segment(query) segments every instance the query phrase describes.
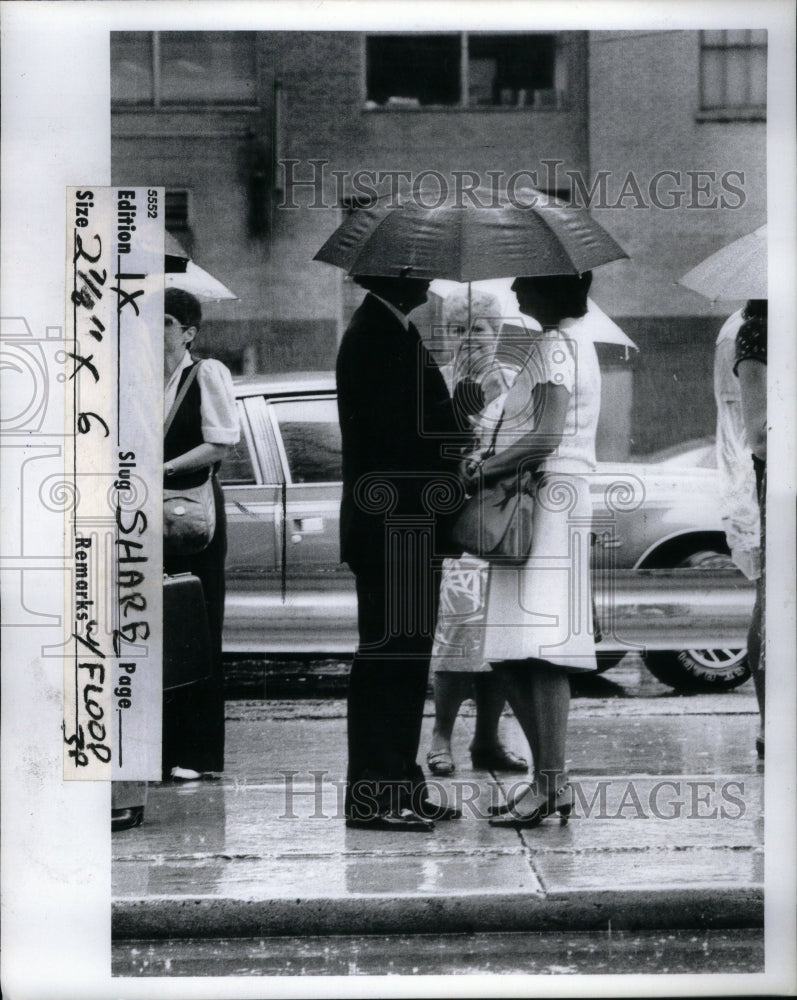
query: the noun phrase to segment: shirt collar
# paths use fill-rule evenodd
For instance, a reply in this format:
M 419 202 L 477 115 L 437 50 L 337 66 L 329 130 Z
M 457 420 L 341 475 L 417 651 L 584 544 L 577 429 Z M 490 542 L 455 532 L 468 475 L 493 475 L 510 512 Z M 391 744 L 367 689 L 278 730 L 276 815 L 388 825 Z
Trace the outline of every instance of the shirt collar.
M 403 313 L 392 303 L 373 292 L 369 293 L 391 311 L 400 321 L 405 331 L 409 331 L 409 318 Z
M 183 357 L 174 370 L 168 380 L 167 384 L 171 384 L 173 381 L 178 380 L 182 372 L 193 364 L 193 359 L 188 350 L 186 350 Z

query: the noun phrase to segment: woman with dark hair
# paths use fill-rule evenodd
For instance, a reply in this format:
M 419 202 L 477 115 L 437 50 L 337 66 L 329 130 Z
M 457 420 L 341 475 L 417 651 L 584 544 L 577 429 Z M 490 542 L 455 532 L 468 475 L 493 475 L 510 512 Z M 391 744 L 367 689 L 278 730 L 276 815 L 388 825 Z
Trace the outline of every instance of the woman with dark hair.
M 737 334 L 734 373 L 739 378 L 743 419 L 756 479 L 756 489 L 760 512 L 760 574 L 756 583 L 756 599 L 748 635 L 748 660 L 753 678 L 759 708 L 761 727 L 755 743 L 759 756 L 764 757 L 765 689 L 765 516 L 767 437 L 767 323 L 768 303 L 767 299 L 752 299 L 747 302 L 742 314 L 743 323 Z
M 164 573 L 173 574 L 191 572 L 201 580 L 210 636 L 212 670 L 209 678 L 169 693 L 164 702 L 163 772 L 174 780 L 196 780 L 224 769 L 224 697 L 222 651 L 222 633 L 225 591 L 224 565 L 227 543 L 223 494 L 216 475 L 219 464 L 239 439 L 240 429 L 230 372 L 219 360 L 209 359 L 197 362 L 189 352 L 201 324 L 201 307 L 193 295 L 172 286 L 164 292 L 164 411 L 167 419 L 181 389 L 195 366 L 197 371 L 184 398 L 173 415 L 164 440 L 164 487 L 170 489 L 190 488 L 212 479 L 216 518 L 215 533 L 208 547 L 193 556 L 164 552 Z
M 519 278 L 512 284 L 522 312 L 537 319 L 543 331 L 527 330 L 527 357 L 505 399 L 502 421 L 492 454 L 476 468 L 465 468 L 474 485 L 533 473 L 535 504 L 532 548 L 522 567 L 490 565 L 488 585 L 484 656 L 501 678 L 507 699 L 528 741 L 533 761 L 533 773 L 506 805 L 494 809 L 493 826 L 534 827 L 556 810 L 565 819 L 572 809 L 572 792 L 564 765 L 570 692 L 569 672 L 596 670 L 589 561 L 592 508 L 588 477 L 595 467 L 595 438 L 600 406 L 600 371 L 594 344 L 577 320 L 586 314 L 591 274 Z

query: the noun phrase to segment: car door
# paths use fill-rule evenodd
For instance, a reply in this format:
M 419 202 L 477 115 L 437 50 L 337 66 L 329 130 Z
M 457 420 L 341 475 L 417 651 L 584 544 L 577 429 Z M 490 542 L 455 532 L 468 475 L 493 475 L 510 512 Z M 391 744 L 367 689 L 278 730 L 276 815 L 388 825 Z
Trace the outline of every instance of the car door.
M 228 526 L 228 546 L 226 560 L 226 576 L 228 589 L 279 592 L 281 584 L 280 520 L 283 471 L 265 400 L 261 394 L 237 399 L 242 434 L 240 442 L 222 462 L 219 477 L 223 488 Z
M 341 440 L 335 396 L 331 393 L 316 394 L 271 399 L 269 407 L 284 469 L 286 485 L 283 516 L 285 531 L 283 543 L 287 592 L 336 589 L 347 585 L 349 575 L 339 560 L 339 512 L 341 492 Z

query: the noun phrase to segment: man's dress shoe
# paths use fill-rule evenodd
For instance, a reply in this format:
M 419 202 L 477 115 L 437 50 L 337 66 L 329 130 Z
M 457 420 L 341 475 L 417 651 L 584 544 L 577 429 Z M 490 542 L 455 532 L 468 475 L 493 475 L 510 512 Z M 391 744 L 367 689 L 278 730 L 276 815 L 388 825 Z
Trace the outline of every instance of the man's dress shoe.
M 351 817 L 346 819 L 347 828 L 400 832 L 431 832 L 434 828 L 434 822 L 408 809 L 403 809 L 399 811 L 387 811 L 368 817 Z
M 433 821 L 447 821 L 462 818 L 462 811 L 453 807 L 437 804 L 429 799 L 422 801 L 417 811 L 423 818 Z

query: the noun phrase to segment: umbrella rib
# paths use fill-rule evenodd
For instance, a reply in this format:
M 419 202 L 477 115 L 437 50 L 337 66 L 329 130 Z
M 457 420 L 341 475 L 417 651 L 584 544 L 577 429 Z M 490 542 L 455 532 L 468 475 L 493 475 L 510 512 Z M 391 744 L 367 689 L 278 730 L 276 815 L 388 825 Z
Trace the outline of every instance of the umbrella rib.
M 546 217 L 544 212 L 535 212 L 536 217 L 546 228 L 550 232 L 574 267 L 574 273 L 579 273 L 572 264 L 572 253 L 570 247 L 565 244 L 565 241 L 560 233 L 557 232 Z
M 392 219 L 395 220 L 395 210 L 390 211 L 386 209 L 386 213 L 368 233 L 364 242 L 358 249 L 347 274 L 354 275 L 360 273 L 355 269 L 363 255 L 367 253 L 369 248 L 368 244 L 375 235 L 382 227 L 386 223 Z M 404 210 L 404 206 L 400 207 Z

